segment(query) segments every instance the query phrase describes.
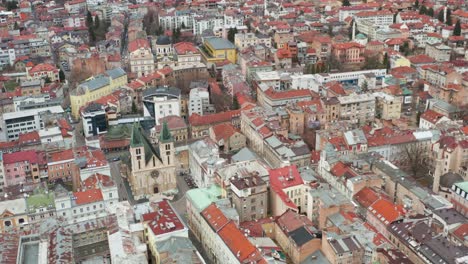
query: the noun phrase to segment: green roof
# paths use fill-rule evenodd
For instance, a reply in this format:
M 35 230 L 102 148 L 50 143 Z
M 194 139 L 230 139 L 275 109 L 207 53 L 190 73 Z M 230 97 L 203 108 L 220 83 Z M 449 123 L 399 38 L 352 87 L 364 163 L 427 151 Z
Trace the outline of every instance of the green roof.
M 30 210 L 34 210 L 40 207 L 44 207 L 46 208 L 50 206 L 54 207 L 55 205 L 55 199 L 54 194 L 55 193 L 51 192 L 46 193 L 45 191 L 41 190 L 38 193 L 30 195 L 30 196 L 26 198 L 27 208 Z
M 145 162 L 148 163 L 152 158 L 154 154 L 160 161 L 161 159 L 160 153 L 158 148 L 154 148 L 151 143 L 146 137 L 143 133 L 142 130 L 141 126 L 139 122 L 137 122 L 133 124 L 131 137 L 130 144 L 131 147 L 142 147 L 144 148 L 145 158 Z
M 465 192 L 467 192 L 468 194 L 468 181 L 463 182 L 455 183 L 454 185 L 458 187 Z
M 160 136 L 160 142 L 165 143 L 174 141 L 171 134 L 168 125 L 166 121 L 163 122 L 161 133 Z
M 104 137 L 108 140 L 116 140 L 121 139 L 130 138 L 131 134 L 131 129 L 130 125 L 123 124 L 119 124 L 119 125 L 110 126 L 107 132 Z
M 217 185 L 211 185 L 210 187 L 206 188 L 201 188 L 189 190 L 186 194 L 187 197 L 197 209 L 200 212 L 210 205 L 212 203 L 217 201 L 221 199 L 222 192 L 221 194 L 222 189 Z

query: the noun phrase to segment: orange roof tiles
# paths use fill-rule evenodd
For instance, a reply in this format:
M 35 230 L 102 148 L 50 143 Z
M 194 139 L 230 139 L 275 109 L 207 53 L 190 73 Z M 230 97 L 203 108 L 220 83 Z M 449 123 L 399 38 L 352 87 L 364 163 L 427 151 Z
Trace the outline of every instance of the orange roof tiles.
M 162 235 L 176 231 L 183 230 L 185 227 L 181 220 L 175 211 L 167 200 L 162 200 L 164 201 L 157 202 L 155 206 L 158 210 L 155 212 L 144 214 L 142 216 L 144 222 L 148 222 L 148 226 L 155 236 Z
M 435 123 L 441 119 L 444 115 L 441 114 L 433 110 L 430 109 L 428 110 L 422 114 L 420 118 L 425 120 L 433 124 L 437 124 Z
M 230 122 L 234 117 L 239 115 L 240 114 L 240 110 L 232 110 L 230 111 L 222 112 L 214 114 L 206 115 L 202 116 L 196 113 L 192 114 L 189 118 L 189 122 L 191 126 L 198 126 L 207 125 L 211 124 L 212 125 L 225 122 Z
M 234 134 L 239 132 L 232 124 L 228 123 L 223 123 L 215 125 L 212 128 L 214 135 L 216 141 L 224 140 L 225 141 L 230 140 L 228 139 L 234 135 Z
M 203 210 L 201 214 L 215 232 L 217 232 L 229 222 L 229 220 L 215 204 L 213 203 Z
M 293 90 L 283 91 L 275 91 L 274 89 L 270 88 L 264 92 L 266 96 L 272 99 L 273 100 L 281 100 L 293 98 L 302 97 L 309 97 L 309 100 L 312 99 L 310 90 L 306 89 Z
M 128 50 L 129 52 L 133 52 L 141 48 L 144 49 L 150 49 L 150 47 L 149 42 L 145 39 L 136 39 L 132 41 L 128 44 Z
M 29 71 L 28 70 L 29 74 L 39 72 L 48 72 L 52 71 L 54 72 L 58 72 L 58 69 L 54 66 L 50 64 L 45 63 L 41 63 L 37 65 L 32 67 Z
M 101 174 L 99 172 L 88 177 L 86 180 L 82 181 L 81 185 L 87 189 L 98 189 L 100 188 L 99 184 L 103 184 L 101 185 L 105 187 L 110 187 L 115 185 L 114 182 L 110 176 Z
M 362 207 L 367 208 L 373 204 L 379 199 L 380 199 L 380 195 L 373 189 L 369 187 L 365 187 L 362 189 L 354 195 L 354 198 Z
M 174 50 L 175 50 L 177 54 L 182 55 L 191 54 L 195 54 L 199 53 L 198 49 L 196 47 L 193 43 L 189 42 L 180 42 L 175 44 L 174 45 Z
M 73 193 L 74 197 L 74 200 L 77 205 L 81 205 L 86 204 L 98 202 L 103 200 L 103 196 L 101 190 L 99 189 L 89 189 L 91 190 L 87 190 L 79 192 L 75 192 Z
M 405 214 L 404 210 L 402 205 L 397 205 L 385 199 L 379 199 L 374 203 L 370 206 L 368 210 L 382 222 L 386 224 L 387 225 L 397 220 Z

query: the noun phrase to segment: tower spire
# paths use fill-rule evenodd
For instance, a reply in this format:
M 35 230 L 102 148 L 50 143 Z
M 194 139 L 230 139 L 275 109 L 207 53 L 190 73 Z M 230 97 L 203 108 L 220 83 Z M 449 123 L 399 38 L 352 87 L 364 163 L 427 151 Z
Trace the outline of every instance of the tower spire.
M 162 143 L 166 143 L 172 141 L 173 141 L 173 139 L 167 123 L 167 121 L 164 121 L 162 125 L 162 127 L 159 140 Z

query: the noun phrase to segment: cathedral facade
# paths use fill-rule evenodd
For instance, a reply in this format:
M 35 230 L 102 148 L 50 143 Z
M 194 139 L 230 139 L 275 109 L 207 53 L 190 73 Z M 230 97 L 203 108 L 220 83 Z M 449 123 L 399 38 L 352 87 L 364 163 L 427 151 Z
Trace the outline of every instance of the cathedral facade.
M 167 123 L 163 123 L 163 127 L 159 138 L 159 142 L 153 146 L 144 133 L 139 123 L 133 125 L 130 144 L 131 166 L 131 173 L 129 180 L 135 199 L 141 199 L 159 193 L 163 193 L 177 188 L 176 181 L 176 167 L 174 141 L 167 125 Z

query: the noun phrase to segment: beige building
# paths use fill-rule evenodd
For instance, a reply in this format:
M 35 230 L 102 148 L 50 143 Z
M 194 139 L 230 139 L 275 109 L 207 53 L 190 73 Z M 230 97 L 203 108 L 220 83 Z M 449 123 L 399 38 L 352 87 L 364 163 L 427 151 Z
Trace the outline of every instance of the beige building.
M 10 230 L 22 227 L 28 223 L 27 218 L 28 220 L 27 211 L 27 204 L 25 198 L 18 198 L 20 199 L 2 201 L 0 204 L 0 230 L 3 231 Z
M 382 92 L 374 93 L 374 95 L 376 100 L 376 104 L 375 106 L 376 108 L 375 113 L 376 117 L 385 120 L 390 120 L 399 119 L 401 114 L 401 99 L 398 97 L 393 96 Z
M 286 47 L 287 43 L 294 41 L 294 37 L 292 33 L 289 30 L 289 26 L 288 29 L 280 29 L 276 31 L 273 37 L 273 39 L 277 46 L 275 47 L 278 48 L 278 49 Z
M 239 215 L 239 222 L 247 221 L 251 221 L 267 217 L 268 205 L 268 195 L 267 184 L 257 175 L 253 175 L 246 177 L 237 177 L 230 179 L 230 186 L 231 200 Z
M 438 62 L 445 62 L 450 60 L 450 57 L 452 49 L 448 46 L 440 43 L 435 43 L 437 44 L 426 44 L 425 50 L 425 54 L 434 59 Z
M 135 74 L 137 78 L 148 75 L 155 71 L 155 66 L 153 54 L 149 42 L 145 39 L 135 39 L 128 44 L 129 58 L 130 68 L 131 72 Z
M 176 189 L 176 173 L 174 140 L 168 128 L 167 123 L 163 123 L 163 127 L 159 139 L 158 146 L 153 146 L 143 133 L 142 129 L 139 123 L 135 123 L 133 126 L 130 144 L 131 166 L 131 172 L 129 180 L 135 199 L 138 199 L 150 196 L 154 194 L 162 193 Z
M 160 118 L 159 123 L 161 125 L 156 125 L 151 131 L 151 143 L 157 143 L 161 133 L 163 127 L 162 123 L 166 122 L 169 128 L 169 130 L 175 142 L 187 142 L 188 138 L 188 127 L 183 118 L 179 116 L 173 115 Z
M 362 125 L 374 120 L 375 110 L 375 97 L 371 94 L 352 94 L 347 96 L 337 97 L 340 104 L 340 116 L 339 114 L 341 120 L 349 120 L 353 123 Z
M 226 123 L 219 124 L 212 126 L 209 130 L 209 134 L 210 138 L 214 141 L 219 148 L 220 152 L 229 153 L 240 150 L 246 146 L 246 137 L 236 128 L 232 124 Z
M 450 84 L 461 84 L 462 82 L 462 75 L 451 68 L 443 67 L 445 68 L 440 68 L 436 66 L 432 67 L 433 66 L 425 68 L 423 78 L 424 79 L 431 84 L 437 87 L 446 87 Z M 437 95 L 432 92 L 431 95 L 438 97 Z
M 351 235 L 344 236 L 328 237 L 324 231 L 322 238 L 322 251 L 328 260 L 333 264 L 339 264 L 343 263 L 354 264 L 359 264 L 363 263 L 365 250 L 363 246 L 358 241 L 355 236 Z
M 305 142 L 301 139 L 293 142 L 289 142 L 283 141 L 275 135 L 264 140 L 264 147 L 263 156 L 272 168 L 280 168 L 292 164 L 301 167 L 310 165 L 311 152 L 309 148 Z

